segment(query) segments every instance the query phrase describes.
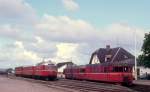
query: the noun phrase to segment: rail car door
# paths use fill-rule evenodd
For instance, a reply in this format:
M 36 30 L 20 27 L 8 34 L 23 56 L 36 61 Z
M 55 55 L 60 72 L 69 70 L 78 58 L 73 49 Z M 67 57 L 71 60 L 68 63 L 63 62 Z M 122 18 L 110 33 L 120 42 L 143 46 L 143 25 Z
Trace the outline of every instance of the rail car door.
M 73 78 L 74 69 L 72 67 L 69 71 L 70 73 L 69 77 L 70 75 L 70 78 L 74 79 Z
M 104 67 L 104 81 L 107 81 L 108 77 L 107 79 L 108 76 L 107 71 L 107 67 Z
M 106 72 L 107 70 L 106 74 L 107 72 L 106 77 L 107 75 L 107 81 L 110 82 L 111 80 L 112 75 L 113 77 L 112 72 L 112 66 L 108 66 Z

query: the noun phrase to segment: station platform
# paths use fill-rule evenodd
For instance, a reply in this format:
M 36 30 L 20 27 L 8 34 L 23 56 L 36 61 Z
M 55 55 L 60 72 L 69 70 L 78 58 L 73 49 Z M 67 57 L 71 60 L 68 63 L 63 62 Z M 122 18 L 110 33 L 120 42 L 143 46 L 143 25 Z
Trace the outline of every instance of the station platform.
M 150 86 L 150 80 L 135 80 L 134 79 L 133 84 L 141 85 L 145 85 Z

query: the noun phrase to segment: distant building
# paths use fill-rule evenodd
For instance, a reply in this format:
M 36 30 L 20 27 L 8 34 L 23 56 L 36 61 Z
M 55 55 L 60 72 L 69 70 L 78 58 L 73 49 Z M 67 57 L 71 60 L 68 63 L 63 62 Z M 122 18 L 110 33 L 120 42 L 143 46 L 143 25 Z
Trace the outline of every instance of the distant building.
M 13 69 L 11 68 L 7 68 L 9 69 L 0 69 L 0 73 L 1 75 L 6 74 L 4 75 L 9 74 L 13 72 Z
M 0 75 L 7 74 L 7 70 L 5 69 L 0 69 Z
M 58 63 L 57 66 L 58 72 L 58 76 L 59 78 L 64 77 L 63 71 L 67 66 L 74 65 L 74 63 L 70 62 L 61 62 L 63 63 Z
M 141 66 L 138 66 L 138 78 L 145 79 L 150 79 L 150 68 L 146 68 Z

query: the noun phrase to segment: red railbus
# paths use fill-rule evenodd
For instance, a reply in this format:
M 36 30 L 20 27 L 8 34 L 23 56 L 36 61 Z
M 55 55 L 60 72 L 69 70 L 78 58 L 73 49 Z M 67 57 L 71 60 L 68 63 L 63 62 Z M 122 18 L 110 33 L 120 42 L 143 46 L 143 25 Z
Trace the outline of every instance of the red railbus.
M 89 80 L 101 81 L 105 82 L 118 83 L 131 85 L 133 80 L 132 72 L 132 68 L 131 66 L 121 65 L 122 66 L 118 65 L 106 65 L 100 64 L 97 64 L 93 65 L 87 65 L 86 68 L 86 79 Z
M 132 71 L 132 66 L 126 65 L 114 65 L 110 63 L 105 63 L 107 64 L 90 64 L 83 66 L 77 66 L 67 67 L 64 71 L 64 75 L 65 73 L 66 78 L 71 79 L 87 80 L 98 81 L 113 83 L 118 83 L 122 84 L 131 85 L 133 80 Z

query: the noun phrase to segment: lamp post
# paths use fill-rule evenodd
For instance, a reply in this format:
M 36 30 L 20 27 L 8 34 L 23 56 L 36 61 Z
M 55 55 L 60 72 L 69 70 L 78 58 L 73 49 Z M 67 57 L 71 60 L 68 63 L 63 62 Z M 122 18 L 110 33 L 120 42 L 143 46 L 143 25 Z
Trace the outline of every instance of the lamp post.
M 135 50 L 134 48 L 135 52 L 134 50 L 135 54 L 135 62 L 134 60 L 135 64 L 135 80 L 137 80 L 137 63 L 136 56 L 137 58 L 136 51 L 136 47 L 137 49 L 136 44 L 137 41 L 136 36 L 136 30 L 135 28 L 134 35 L 134 46 Z

